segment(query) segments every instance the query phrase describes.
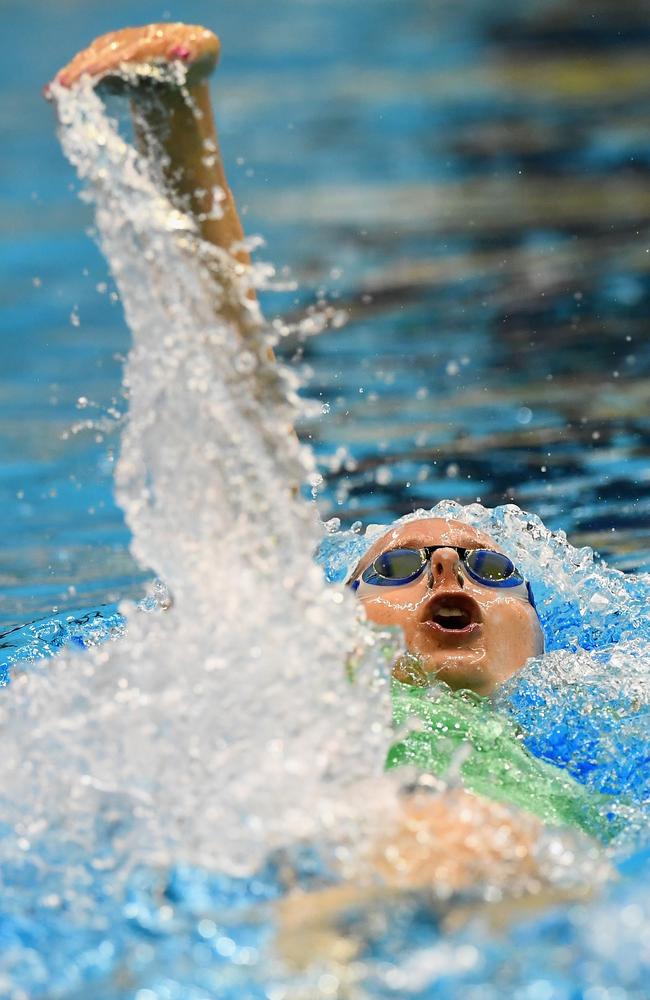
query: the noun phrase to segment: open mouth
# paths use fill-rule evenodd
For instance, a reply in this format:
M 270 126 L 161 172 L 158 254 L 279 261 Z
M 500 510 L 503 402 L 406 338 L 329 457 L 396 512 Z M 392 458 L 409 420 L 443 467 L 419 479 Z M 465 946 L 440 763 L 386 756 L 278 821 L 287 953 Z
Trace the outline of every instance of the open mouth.
M 426 624 L 436 629 L 449 633 L 461 633 L 465 634 L 475 631 L 480 627 L 481 621 L 480 609 L 475 600 L 469 596 L 461 593 L 438 594 L 428 605 Z

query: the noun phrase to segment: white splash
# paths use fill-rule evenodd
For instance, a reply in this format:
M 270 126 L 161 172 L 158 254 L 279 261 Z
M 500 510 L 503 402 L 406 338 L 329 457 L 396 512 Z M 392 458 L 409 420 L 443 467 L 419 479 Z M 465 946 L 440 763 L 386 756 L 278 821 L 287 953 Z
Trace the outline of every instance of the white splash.
M 250 276 L 237 274 L 231 258 L 201 243 L 190 220 L 167 200 L 146 162 L 122 137 L 93 89 L 82 85 L 72 93 L 55 87 L 63 149 L 85 184 L 85 197 L 94 204 L 100 244 L 111 265 L 134 339 L 125 374 L 130 410 L 116 477 L 118 498 L 132 532 L 134 555 L 166 581 L 174 600 L 171 611 L 132 615 L 126 639 L 78 656 L 69 655 L 16 678 L 11 698 L 2 703 L 5 784 L 2 815 L 14 818 L 17 837 L 4 838 L 6 859 L 31 851 L 38 861 L 37 843 L 60 844 L 60 882 L 79 907 L 84 899 L 82 874 L 69 862 L 72 843 L 100 870 L 181 860 L 232 871 L 252 871 L 270 849 L 306 837 L 354 838 L 359 819 L 351 788 L 382 772 L 389 714 L 385 679 L 360 676 L 353 686 L 345 676 L 345 654 L 358 640 L 354 601 L 326 586 L 311 556 L 322 532 L 314 509 L 295 490 L 313 470 L 313 458 L 291 431 L 299 406 L 294 377 L 268 356 L 271 337 L 249 292 Z M 50 859 L 48 881 L 54 879 L 58 864 Z

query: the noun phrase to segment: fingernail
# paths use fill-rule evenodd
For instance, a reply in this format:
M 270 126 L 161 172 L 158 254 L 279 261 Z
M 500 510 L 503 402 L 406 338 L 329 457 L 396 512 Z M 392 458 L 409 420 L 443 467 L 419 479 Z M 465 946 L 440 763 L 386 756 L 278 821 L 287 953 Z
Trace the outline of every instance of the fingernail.
M 177 58 L 184 61 L 188 60 L 191 56 L 191 51 L 186 47 L 182 45 L 176 45 L 169 50 L 168 55 L 171 58 Z

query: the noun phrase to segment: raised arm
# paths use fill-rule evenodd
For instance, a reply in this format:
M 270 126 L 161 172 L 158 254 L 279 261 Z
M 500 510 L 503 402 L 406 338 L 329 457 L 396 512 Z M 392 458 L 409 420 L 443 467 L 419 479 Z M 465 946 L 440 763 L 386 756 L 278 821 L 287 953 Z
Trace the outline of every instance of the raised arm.
M 202 26 L 162 23 L 120 30 L 99 37 L 57 73 L 53 82 L 70 88 L 87 74 L 100 88 L 127 92 L 131 98 L 136 132 L 143 151 L 154 154 L 161 149 L 165 155 L 164 176 L 170 195 L 180 209 L 191 212 L 204 239 L 230 253 L 243 264 L 249 263 L 249 255 L 239 246 L 243 233 L 232 194 L 227 183 L 219 148 L 206 78 L 216 66 L 220 49 L 218 37 Z

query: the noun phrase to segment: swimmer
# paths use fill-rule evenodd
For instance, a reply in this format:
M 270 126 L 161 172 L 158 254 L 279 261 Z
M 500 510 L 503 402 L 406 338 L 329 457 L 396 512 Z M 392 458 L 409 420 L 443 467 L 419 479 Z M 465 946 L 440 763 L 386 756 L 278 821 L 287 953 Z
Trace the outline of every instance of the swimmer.
M 427 518 L 397 522 L 369 550 L 347 580 L 371 622 L 401 628 L 407 652 L 395 665 L 396 709 L 401 721 L 414 714 L 422 724 L 390 749 L 388 768 L 408 763 L 445 778 L 457 750 L 462 749 L 461 787 L 433 797 L 416 792 L 405 796 L 403 810 L 386 842 L 375 846 L 375 869 L 386 885 L 403 889 L 439 881 L 444 871 L 449 893 L 489 878 L 495 867 L 494 846 L 506 829 L 509 846 L 507 873 L 500 884 L 506 889 L 513 864 L 526 882 L 541 884 L 534 848 L 543 822 L 571 825 L 598 836 L 605 824 L 603 805 L 563 772 L 530 756 L 510 722 L 498 719 L 484 703 L 486 697 L 545 648 L 529 585 L 492 538 L 456 520 Z M 83 76 L 106 89 L 126 90 L 131 98 L 136 134 L 145 155 L 156 156 L 170 197 L 180 209 L 193 215 L 199 235 L 228 257 L 234 273 L 242 273 L 251 263 L 242 243 L 243 232 L 225 175 L 212 115 L 207 77 L 216 64 L 220 47 L 216 36 L 202 27 L 165 23 L 119 31 L 100 37 L 56 75 L 55 84 L 72 88 Z M 245 339 L 248 321 L 244 305 L 234 295 L 228 316 Z M 434 679 L 444 682 L 441 697 L 428 698 L 427 684 Z M 440 715 L 453 719 L 440 743 Z
M 489 696 L 499 684 L 522 668 L 528 659 L 543 652 L 543 637 L 528 585 L 492 539 L 459 522 L 431 518 L 395 526 L 373 545 L 349 579 L 369 619 L 380 625 L 401 627 L 407 651 L 417 659 L 396 666 L 397 679 L 407 682 L 435 677 L 455 689 L 467 689 Z M 127 89 L 132 99 L 137 134 L 145 153 L 156 154 L 152 141 L 161 148 L 165 183 L 178 206 L 192 215 L 203 239 L 231 255 L 242 269 L 251 263 L 242 243 L 244 234 L 225 175 L 212 113 L 207 77 L 217 64 L 220 46 L 215 34 L 199 26 L 167 23 L 125 29 L 99 37 L 56 75 L 55 83 L 70 88 L 85 75 L 106 89 Z M 156 74 L 174 67 L 182 72 L 183 84 L 173 83 L 173 73 L 156 84 Z M 245 337 L 246 317 L 240 311 L 238 327 Z

